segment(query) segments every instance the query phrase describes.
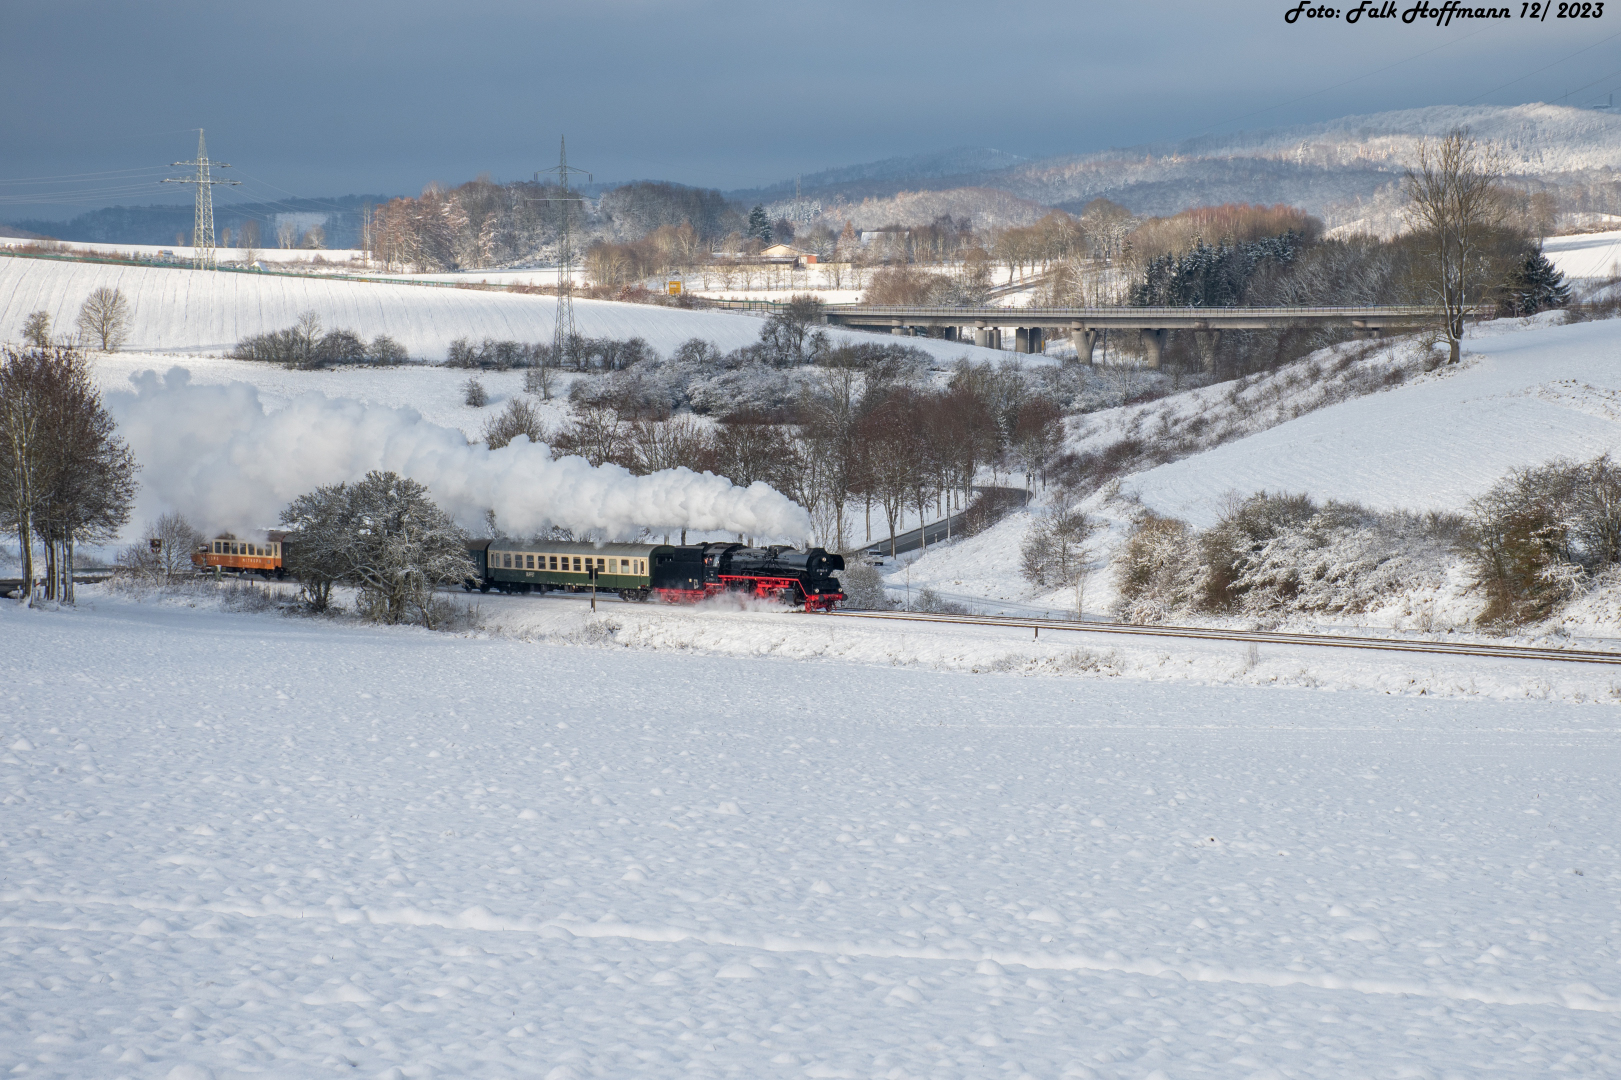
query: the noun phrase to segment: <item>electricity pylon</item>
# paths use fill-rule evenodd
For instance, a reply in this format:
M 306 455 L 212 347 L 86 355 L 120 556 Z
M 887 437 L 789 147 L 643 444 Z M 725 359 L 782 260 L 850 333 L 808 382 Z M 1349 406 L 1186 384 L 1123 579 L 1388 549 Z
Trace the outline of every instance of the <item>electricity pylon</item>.
M 542 200 L 558 203 L 560 212 L 558 297 L 553 349 L 554 363 L 562 364 L 569 351 L 575 347 L 577 336 L 572 303 L 573 267 L 574 256 L 571 233 L 571 203 L 584 203 L 584 198 L 572 196 L 568 186 L 570 173 L 586 175 L 589 183 L 592 174 L 568 165 L 566 155 L 566 138 L 560 137 L 560 164 L 555 168 L 536 171 L 536 180 L 542 172 L 557 174 L 561 191 L 557 198 Z
M 216 185 L 240 185 L 240 181 L 216 179 L 211 176 L 210 167 L 229 168 L 228 164 L 209 161 L 206 154 L 203 129 L 199 128 L 199 147 L 196 160 L 177 162 L 171 164 L 196 166 L 197 171 L 194 177 L 163 179 L 162 183 L 187 183 L 197 185 L 193 241 L 194 251 L 193 266 L 198 269 L 216 270 L 215 239 L 211 188 Z

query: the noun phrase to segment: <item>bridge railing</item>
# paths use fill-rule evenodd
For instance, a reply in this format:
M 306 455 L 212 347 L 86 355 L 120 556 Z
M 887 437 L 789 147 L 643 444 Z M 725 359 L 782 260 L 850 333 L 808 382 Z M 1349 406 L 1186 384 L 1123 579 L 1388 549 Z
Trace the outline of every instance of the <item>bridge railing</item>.
M 1411 316 L 1434 317 L 1443 313 L 1439 307 L 1413 305 L 1364 307 L 1348 306 L 1241 307 L 1147 306 L 1090 307 L 984 307 L 828 305 L 823 310 L 830 315 L 856 315 L 899 318 L 910 316 L 927 317 L 961 317 L 968 320 L 980 315 L 1002 319 L 1025 315 L 1045 318 L 1073 317 L 1081 321 L 1088 317 L 1152 316 L 1161 315 L 1179 318 L 1197 317 L 1202 314 L 1225 316 L 1283 318 L 1294 316 Z M 754 301 L 755 305 L 774 302 Z

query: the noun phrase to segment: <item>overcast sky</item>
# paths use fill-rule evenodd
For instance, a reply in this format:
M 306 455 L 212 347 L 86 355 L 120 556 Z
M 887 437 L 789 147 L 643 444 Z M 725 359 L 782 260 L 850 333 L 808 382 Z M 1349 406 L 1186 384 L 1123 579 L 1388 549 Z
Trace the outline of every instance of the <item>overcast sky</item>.
M 1621 85 L 1620 5 L 1603 19 L 1403 25 L 1397 20 L 1283 22 L 1284 0 L 1014 3 L 776 2 L 415 2 L 411 0 L 278 0 L 268 3 L 0 0 L 0 218 L 24 216 L 48 196 L 54 217 L 105 204 L 186 200 L 189 190 L 156 187 L 157 172 L 16 184 L 17 179 L 152 169 L 193 155 L 196 127 L 207 128 L 210 155 L 233 164 L 248 197 L 416 193 L 430 180 L 455 184 L 485 171 L 504 181 L 556 163 L 558 134 L 567 133 L 571 160 L 603 179 L 656 178 L 733 189 L 866 160 L 972 145 L 1045 156 L 1425 105 L 1553 101 L 1595 79 L 1572 102 L 1594 100 Z

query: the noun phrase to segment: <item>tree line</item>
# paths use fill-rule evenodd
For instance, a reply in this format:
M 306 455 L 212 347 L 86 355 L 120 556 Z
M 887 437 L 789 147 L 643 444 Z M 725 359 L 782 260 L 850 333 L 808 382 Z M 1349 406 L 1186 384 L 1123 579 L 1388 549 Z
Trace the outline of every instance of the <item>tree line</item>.
M 712 420 L 676 408 L 647 387 L 664 366 L 724 361 L 712 344 L 694 339 L 667 361 L 650 353 L 619 372 L 574 383 L 572 420 L 557 429 L 547 429 L 532 399 L 519 394 L 486 421 L 481 437 L 494 450 L 521 436 L 550 445 L 557 454 L 579 454 L 594 465 L 617 464 L 641 475 L 675 467 L 712 472 L 743 486 L 762 480 L 810 510 L 819 543 L 844 551 L 855 545 L 852 521 L 859 507 L 867 543 L 874 538 L 875 513 L 893 535 L 908 512 L 927 520 L 960 511 L 975 500 L 974 480 L 984 466 L 1022 476 L 1025 484 L 1041 483 L 1062 449 L 1063 425 L 1060 405 L 1031 386 L 1019 368 L 959 363 L 944 388 L 935 388 L 926 380 L 927 355 L 906 346 L 861 344 L 819 352 L 771 409 L 750 406 L 732 394 L 732 409 L 715 409 Z

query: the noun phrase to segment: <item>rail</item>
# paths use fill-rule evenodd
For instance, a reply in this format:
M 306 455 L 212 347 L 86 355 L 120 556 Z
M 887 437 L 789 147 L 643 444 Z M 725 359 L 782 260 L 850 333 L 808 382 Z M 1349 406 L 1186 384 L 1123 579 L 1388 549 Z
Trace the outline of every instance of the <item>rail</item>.
M 1340 635 L 1298 634 L 1175 626 L 1146 626 L 1118 623 L 1087 623 L 1074 621 L 995 616 L 951 615 L 908 612 L 869 612 L 844 610 L 831 613 L 837 617 L 961 624 L 1033 629 L 1037 637 L 1041 629 L 1101 634 L 1217 640 L 1435 654 L 1621 665 L 1621 652 L 1548 648 L 1544 647 L 1435 642 Z

